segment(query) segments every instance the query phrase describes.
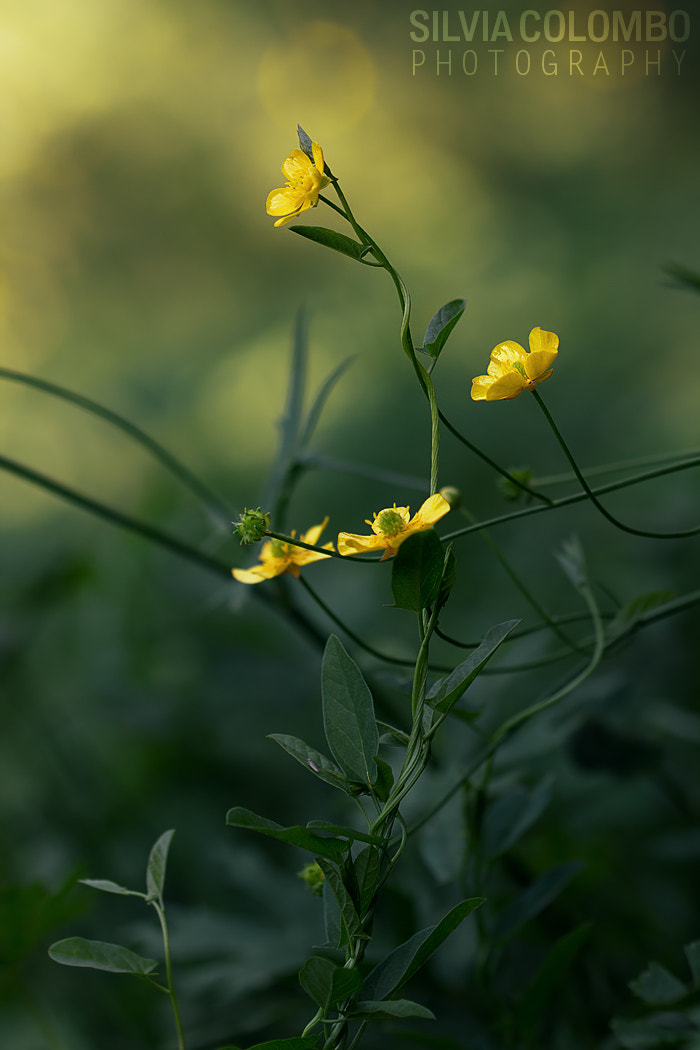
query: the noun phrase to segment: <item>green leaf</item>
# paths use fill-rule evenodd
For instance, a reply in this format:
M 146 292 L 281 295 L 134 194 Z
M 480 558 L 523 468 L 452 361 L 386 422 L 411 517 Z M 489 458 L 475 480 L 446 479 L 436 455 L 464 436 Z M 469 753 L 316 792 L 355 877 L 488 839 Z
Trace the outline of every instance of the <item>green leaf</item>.
M 94 879 L 88 879 L 84 878 L 79 880 L 80 883 L 105 892 L 123 895 L 136 896 L 145 900 L 146 896 L 143 892 L 130 890 L 117 884 L 110 880 Z
M 389 763 L 378 757 L 376 759 L 378 774 L 376 782 L 374 786 L 375 792 L 380 801 L 384 802 L 389 798 L 394 782 L 393 771 Z
M 302 765 L 323 781 L 347 793 L 351 793 L 348 789 L 347 781 L 341 769 L 332 762 L 323 754 L 312 748 L 303 741 L 293 736 L 285 734 L 269 734 L 268 738 L 276 742 Z
M 382 872 L 382 863 L 380 854 L 376 848 L 369 846 L 359 852 L 353 863 L 353 871 L 356 888 L 356 901 L 359 914 L 363 916 L 371 904 L 378 887 Z
M 163 833 L 152 847 L 147 865 L 146 880 L 148 898 L 162 900 L 167 863 L 168 849 L 175 830 L 171 829 Z
M 404 999 L 399 1000 L 371 1001 L 360 1001 L 356 1003 L 352 1013 L 352 1017 L 393 1018 L 416 1018 L 434 1020 L 435 1016 L 429 1009 L 417 1003 Z
M 364 832 L 348 826 L 334 824 L 321 820 L 312 820 L 307 823 L 306 827 L 313 830 L 326 832 L 335 836 L 345 838 L 351 842 L 356 841 L 362 841 L 377 846 L 383 845 L 384 841 L 381 837 Z
M 275 1039 L 256 1044 L 247 1050 L 315 1050 L 317 1043 L 317 1038 L 290 1037 L 292 1038 Z M 234 1046 L 219 1048 L 219 1050 L 241 1050 L 241 1048 Z
M 688 990 L 684 983 L 658 963 L 652 962 L 646 970 L 635 979 L 629 982 L 629 987 L 634 994 L 648 1004 L 656 1006 L 664 1006 L 676 1002 L 687 994 Z
M 673 263 L 669 263 L 663 267 L 663 271 L 675 281 L 677 287 L 696 292 L 700 292 L 700 274 L 682 265 Z
M 491 628 L 477 648 L 447 676 L 439 681 L 431 688 L 426 697 L 427 703 L 440 713 L 448 713 L 478 675 L 496 650 L 519 622 L 519 620 L 510 620 Z
M 457 904 L 437 925 L 421 930 L 395 949 L 372 970 L 364 983 L 363 991 L 372 1000 L 383 1000 L 408 981 L 467 916 L 483 903 L 484 898 L 473 898 Z
M 313 143 L 311 138 L 299 124 L 297 124 L 297 133 L 300 147 L 305 154 L 313 161 L 313 154 L 312 147 Z
M 700 939 L 690 943 L 683 948 L 691 971 L 694 988 L 700 987 Z
M 607 626 L 607 633 L 610 640 L 615 639 L 633 630 L 637 623 L 642 620 L 645 614 L 652 609 L 667 602 L 677 596 L 675 591 L 661 591 L 646 592 L 637 596 L 622 606 Z
M 573 536 L 562 544 L 561 552 L 556 553 L 556 557 L 573 586 L 579 591 L 586 585 L 588 578 L 585 556 L 578 537 Z
M 484 852 L 487 859 L 494 859 L 507 851 L 539 818 L 551 800 L 553 781 L 553 777 L 549 776 L 543 779 L 535 790 L 531 792 L 520 785 L 498 799 L 487 808 L 484 821 L 483 832 Z
M 377 773 L 375 759 L 379 744 L 379 740 L 371 693 L 357 665 L 348 654 L 337 637 L 331 634 L 325 649 L 322 667 L 322 701 L 325 734 L 332 754 L 348 778 L 368 786 L 374 783 Z
M 331 1006 L 357 993 L 362 986 L 362 980 L 358 970 L 341 968 L 327 958 L 312 955 L 305 963 L 299 973 L 300 984 L 310 997 L 326 1013 Z
M 456 581 L 456 557 L 453 549 L 453 545 L 449 543 L 444 560 L 444 567 L 437 598 L 437 604 L 438 608 L 442 608 L 446 603 L 453 587 Z
M 290 231 L 336 251 L 357 261 L 361 261 L 367 250 L 367 246 L 347 236 L 330 229 L 322 227 L 294 225 L 287 227 Z
M 351 939 L 362 932 L 362 926 L 353 902 L 337 867 L 320 857 L 317 861 L 323 872 L 329 887 L 338 904 L 344 931 L 341 944 L 349 943 Z
M 333 859 L 340 857 L 347 848 L 347 842 L 336 838 L 325 838 L 302 826 L 283 827 L 275 822 L 262 817 L 243 807 L 234 807 L 227 813 L 226 825 L 250 829 L 262 834 L 307 850 L 322 857 Z
M 516 1010 L 514 1029 L 519 1032 L 534 1028 L 538 1021 L 544 1021 L 547 1015 L 547 1003 L 564 982 L 568 981 L 570 967 L 590 932 L 591 927 L 590 923 L 584 923 L 558 940 L 546 957 L 535 977 L 521 998 Z
M 463 314 L 466 304 L 465 299 L 455 299 L 446 304 L 438 310 L 429 323 L 423 341 L 422 350 L 433 359 L 427 371 L 431 371 L 451 332 Z
M 556 898 L 565 886 L 584 866 L 583 862 L 574 860 L 561 864 L 549 870 L 537 879 L 504 908 L 495 925 L 493 936 L 495 940 L 503 941 L 509 939 L 524 923 L 538 914 Z
M 697 1027 L 683 1014 L 671 1012 L 663 1012 L 638 1020 L 613 1019 L 611 1026 L 615 1036 L 626 1050 L 648 1050 L 665 1046 L 677 1048 L 686 1047 L 690 1050 L 693 1045 L 687 1042 L 688 1037 L 697 1035 Z
M 49 956 L 55 961 L 64 965 L 92 968 L 117 973 L 130 973 L 140 975 L 153 974 L 158 965 L 157 961 L 142 957 L 124 947 L 104 942 L 87 940 L 81 937 L 71 937 L 55 943 L 48 949 Z
M 434 603 L 438 595 L 443 572 L 444 554 L 442 543 L 434 529 L 428 528 L 409 536 L 400 546 L 392 564 L 391 586 L 395 607 L 414 611 L 418 611 Z

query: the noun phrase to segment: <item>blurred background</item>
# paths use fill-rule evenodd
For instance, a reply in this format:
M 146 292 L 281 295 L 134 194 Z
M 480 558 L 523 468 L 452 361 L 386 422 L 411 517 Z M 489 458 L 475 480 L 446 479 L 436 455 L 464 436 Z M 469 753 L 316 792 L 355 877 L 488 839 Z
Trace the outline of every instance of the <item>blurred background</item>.
M 634 62 L 622 77 L 619 44 L 554 44 L 557 74 L 543 72 L 543 43 L 412 41 L 409 3 L 203 0 L 4 0 L 0 5 L 0 364 L 93 398 L 146 430 L 219 494 L 233 516 L 260 501 L 277 447 L 298 313 L 303 307 L 309 360 L 307 403 L 333 369 L 353 357 L 329 399 L 311 446 L 336 467 L 305 472 L 293 492 L 284 526 L 302 531 L 330 514 L 328 533 L 363 530 L 366 517 L 392 503 L 420 505 L 429 477 L 429 415 L 399 344 L 400 313 L 389 278 L 273 226 L 263 206 L 295 141 L 297 121 L 321 145 L 361 224 L 374 235 L 411 289 L 416 339 L 442 303 L 464 296 L 468 307 L 433 375 L 442 407 L 451 421 L 498 461 L 546 476 L 567 467 L 530 398 L 487 406 L 469 401 L 470 386 L 496 342 L 526 339 L 535 324 L 560 334 L 556 376 L 542 391 L 583 468 L 698 446 L 700 300 L 663 274 L 667 262 L 699 270 L 700 55 L 695 25 L 687 42 L 630 43 Z M 309 1018 L 294 973 L 322 932 L 318 906 L 294 875 L 304 859 L 224 827 L 226 809 L 243 804 L 285 824 L 338 815 L 337 804 L 264 737 L 289 732 L 322 748 L 318 645 L 302 625 L 256 595 L 3 471 L 0 475 L 0 701 L 2 705 L 0 1032 L 14 1050 L 170 1047 L 169 1019 L 147 988 L 105 975 L 63 970 L 46 959 L 50 941 L 74 932 L 159 953 L 148 922 L 133 904 L 74 885 L 79 876 L 108 877 L 140 889 L 149 847 L 163 830 L 175 826 L 169 882 L 175 952 L 180 951 L 185 1017 L 195 1049 L 292 1033 Z M 522 880 L 571 855 L 585 861 L 567 908 L 595 922 L 582 975 L 589 1004 L 581 1040 L 545 1045 L 602 1046 L 609 1017 L 629 1005 L 626 983 L 653 957 L 682 969 L 681 946 L 697 935 L 698 786 L 692 775 L 698 742 L 697 612 L 663 620 L 607 661 L 560 720 L 545 721 L 495 788 L 556 773 L 553 809 L 517 859 Z M 234 566 L 249 562 L 225 523 L 213 523 L 188 490 L 126 436 L 87 412 L 0 376 L 0 453 Z M 591 509 L 580 506 L 493 530 L 503 550 L 552 612 L 576 612 L 580 605 L 552 555 L 575 529 L 612 605 L 655 590 L 683 594 L 698 588 L 698 542 L 654 542 L 617 533 Z M 324 599 L 372 645 L 410 656 L 414 639 L 409 615 L 389 611 L 388 573 L 334 564 L 307 570 Z M 476 536 L 459 541 L 458 615 L 445 626 L 462 640 L 478 640 L 494 622 L 533 614 Z M 459 810 L 418 854 L 394 901 L 394 943 L 457 894 Z M 611 511 L 652 530 L 688 527 L 700 519 L 697 475 L 691 470 L 609 498 Z M 468 511 L 485 519 L 507 510 L 489 469 L 444 434 L 441 482 L 458 486 Z M 442 1009 L 444 1038 L 464 1033 L 468 945 L 447 955 L 426 991 Z M 521 707 L 565 673 L 558 665 L 528 677 L 495 676 L 477 687 L 483 702 Z M 436 752 L 446 774 L 468 745 L 466 728 Z M 403 484 L 340 472 L 341 461 L 403 476 Z M 324 637 L 334 626 L 304 597 L 293 595 Z M 510 663 L 546 654 L 551 643 L 538 634 Z M 386 717 L 403 718 L 395 680 L 381 700 Z M 471 1019 L 474 1046 L 491 1047 L 488 1021 Z M 564 3 L 559 9 L 585 23 L 595 4 Z M 324 205 L 301 221 L 339 227 Z M 583 75 L 569 73 L 570 47 L 580 48 Z M 460 35 L 458 8 L 449 6 L 447 35 Z M 467 47 L 478 56 L 473 76 L 461 67 Z M 499 5 L 516 27 L 522 4 Z M 528 52 L 529 74 L 514 66 L 520 47 Z M 497 74 L 488 49 L 505 49 Z

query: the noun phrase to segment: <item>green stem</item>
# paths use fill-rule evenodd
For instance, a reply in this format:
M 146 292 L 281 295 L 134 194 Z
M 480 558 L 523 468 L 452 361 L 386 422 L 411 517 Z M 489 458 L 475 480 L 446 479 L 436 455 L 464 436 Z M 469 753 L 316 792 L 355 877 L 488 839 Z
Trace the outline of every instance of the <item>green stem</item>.
M 229 525 L 231 518 L 230 508 L 167 450 L 133 423 L 95 401 L 53 383 L 8 368 L 0 367 L 0 378 L 20 383 L 62 399 L 82 409 L 95 415 L 121 430 L 138 443 L 152 455 L 188 488 L 201 502 L 212 517 L 220 524 Z
M 440 411 L 439 418 L 447 428 L 457 439 L 485 462 L 499 474 L 525 493 L 541 501 L 547 505 L 553 505 L 553 499 L 533 489 L 503 468 L 469 440 L 459 431 L 455 428 L 442 411 Z
M 444 542 L 448 542 L 481 529 L 491 527 L 552 509 L 557 509 L 590 499 L 588 492 L 584 491 L 554 500 L 550 506 L 540 505 L 522 508 L 487 520 L 475 525 L 461 529 L 442 537 Z M 700 465 L 700 455 L 686 461 L 669 465 L 613 482 L 590 491 L 594 497 L 606 494 L 650 480 Z M 694 533 L 700 531 L 699 527 L 691 531 Z
M 162 902 L 152 900 L 150 902 L 156 911 L 160 922 L 162 932 L 168 991 L 172 1006 L 178 1042 L 178 1050 L 185 1050 L 184 1034 L 178 1004 L 173 982 L 172 965 L 168 929 Z
M 689 537 L 700 532 L 700 525 L 691 529 L 671 532 L 657 532 L 638 529 L 625 524 L 608 512 L 598 499 L 581 472 L 569 448 L 555 423 L 553 418 L 537 389 L 533 387 L 531 392 L 544 415 L 557 441 L 569 462 L 578 480 L 588 497 L 600 512 L 611 524 L 628 533 L 649 538 L 656 538 L 673 539 Z
M 579 645 L 570 639 L 555 621 L 540 604 L 532 593 L 512 567 L 488 532 L 482 529 L 479 533 L 490 548 L 492 552 L 512 582 L 531 607 L 550 629 L 572 650 L 580 653 L 583 651 Z M 475 519 L 466 508 L 462 507 L 459 512 L 474 523 Z
M 174 537 L 156 528 L 81 494 L 44 474 L 0 454 L 0 468 L 26 480 L 103 519 L 137 534 L 166 549 L 219 575 L 227 578 L 231 578 L 231 570 L 229 566 L 203 553 Z
M 272 530 L 266 530 L 265 535 L 271 538 L 276 539 L 290 545 L 313 551 L 319 552 L 331 557 L 339 558 L 344 561 L 358 561 L 363 563 L 380 561 L 383 559 L 371 558 L 370 559 L 356 555 L 342 555 L 332 549 L 326 548 L 320 545 L 309 544 L 295 537 L 276 532 Z

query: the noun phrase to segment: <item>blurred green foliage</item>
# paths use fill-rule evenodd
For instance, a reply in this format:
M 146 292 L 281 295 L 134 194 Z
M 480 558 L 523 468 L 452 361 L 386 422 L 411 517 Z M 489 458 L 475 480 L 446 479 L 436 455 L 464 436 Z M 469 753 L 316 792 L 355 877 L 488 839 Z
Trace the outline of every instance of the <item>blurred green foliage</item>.
M 405 487 L 318 468 L 302 475 L 283 524 L 302 530 L 330 513 L 332 528 L 361 531 L 365 517 L 396 500 L 418 507 L 427 472 L 427 414 L 399 348 L 397 309 L 386 279 L 278 229 L 264 215 L 264 201 L 294 140 L 297 119 L 320 143 L 358 211 L 412 287 L 417 331 L 451 298 L 465 296 L 468 307 L 433 376 L 448 416 L 497 459 L 541 475 L 566 469 L 530 404 L 473 406 L 467 395 L 492 346 L 540 324 L 561 336 L 561 357 L 547 397 L 583 466 L 691 446 L 697 439 L 699 300 L 663 277 L 698 271 L 699 55 L 691 36 L 684 74 L 621 80 L 411 76 L 408 4 L 362 0 L 352 4 L 159 0 L 5 3 L 0 30 L 2 101 L 0 300 L 2 364 L 69 387 L 122 413 L 166 445 L 238 511 L 259 502 L 276 443 L 297 310 L 308 308 L 311 391 L 348 356 L 356 356 L 331 396 L 312 446 L 319 454 L 405 476 Z M 16 1050 L 168 1047 L 168 1020 L 148 991 L 99 974 L 66 973 L 47 960 L 47 944 L 70 931 L 100 937 L 113 925 L 147 956 L 160 950 L 153 931 L 123 901 L 105 902 L 72 885 L 78 874 L 135 884 L 151 841 L 166 827 L 177 827 L 168 880 L 174 956 L 193 1050 L 290 1032 L 307 1020 L 295 974 L 310 945 L 322 936 L 322 916 L 286 849 L 224 828 L 229 806 L 251 806 L 291 825 L 317 815 L 313 782 L 265 736 L 287 732 L 321 745 L 319 648 L 305 631 L 248 592 L 4 475 L 0 477 L 0 701 L 2 705 L 0 1041 Z M 538 722 L 506 754 L 493 784 L 498 806 L 517 808 L 553 782 L 551 799 L 494 868 L 488 892 L 493 922 L 519 920 L 505 909 L 547 871 L 562 869 L 572 880 L 550 907 L 522 919 L 518 937 L 503 944 L 488 995 L 472 978 L 473 945 L 468 936 L 446 945 L 416 996 L 438 1016 L 393 1039 L 427 1046 L 498 1050 L 515 1018 L 542 1049 L 612 1047 L 609 1018 L 634 1013 L 628 983 L 653 959 L 680 975 L 681 948 L 698 935 L 698 615 L 662 620 L 623 646 L 563 709 Z M 0 451 L 170 532 L 233 565 L 246 560 L 230 533 L 212 524 L 184 489 L 119 432 L 37 391 L 0 383 Z M 577 609 L 551 554 L 576 527 L 594 573 L 623 602 L 651 590 L 692 591 L 700 578 L 697 542 L 664 545 L 623 537 L 584 507 L 501 529 L 498 540 L 551 610 Z M 405 939 L 452 903 L 463 881 L 464 801 L 458 794 L 422 834 L 399 883 L 390 889 L 377 936 L 385 947 Z M 308 571 L 322 596 L 374 645 L 411 652 L 411 628 L 389 609 L 389 572 L 347 573 L 335 563 Z M 493 623 L 531 613 L 472 536 L 460 544 L 457 584 L 465 614 L 451 632 L 473 641 Z M 609 505 L 656 527 L 681 527 L 698 517 L 696 478 L 689 472 L 613 498 Z M 504 509 L 493 475 L 444 436 L 442 482 L 457 485 L 469 512 L 485 518 Z M 422 804 L 438 797 L 469 747 L 469 727 L 460 725 L 437 749 Z M 545 1033 L 518 1003 L 555 944 L 569 979 L 549 994 L 545 971 L 536 991 L 552 1019 Z M 542 672 L 484 679 L 490 702 L 516 710 L 558 672 Z M 399 715 L 408 697 L 372 664 L 378 714 Z M 512 661 L 536 660 L 548 646 L 537 636 Z

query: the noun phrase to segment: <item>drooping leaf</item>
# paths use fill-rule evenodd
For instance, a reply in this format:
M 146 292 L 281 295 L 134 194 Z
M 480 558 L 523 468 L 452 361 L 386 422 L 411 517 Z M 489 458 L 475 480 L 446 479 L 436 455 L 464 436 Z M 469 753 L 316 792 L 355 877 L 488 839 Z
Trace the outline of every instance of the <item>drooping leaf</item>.
M 435 1016 L 429 1009 L 417 1003 L 404 999 L 396 1000 L 372 1001 L 357 1001 L 352 1013 L 352 1017 L 393 1018 L 400 1018 L 404 1019 L 411 1018 L 434 1020 Z
M 284 827 L 271 820 L 262 817 L 243 807 L 233 807 L 227 814 L 226 825 L 249 829 L 309 851 L 320 856 L 335 859 L 342 855 L 348 846 L 344 840 L 331 837 L 323 837 L 305 827 L 299 826 Z
M 537 915 L 557 897 L 564 887 L 584 866 L 583 861 L 572 860 L 563 863 L 547 871 L 537 879 L 504 908 L 495 925 L 493 935 L 495 940 L 508 940 L 527 921 Z
M 81 937 L 70 937 L 57 942 L 50 946 L 48 953 L 53 960 L 64 965 L 92 968 L 117 973 L 129 973 L 139 975 L 153 974 L 159 964 L 154 960 L 142 957 L 124 947 L 106 942 L 87 940 Z
M 379 836 L 373 835 L 345 825 L 339 825 L 321 820 L 312 820 L 307 823 L 306 827 L 315 831 L 320 831 L 344 838 L 348 839 L 349 842 L 360 841 L 368 843 L 377 846 L 383 845 L 384 841 Z
M 347 781 L 341 769 L 332 762 L 322 753 L 314 749 L 298 738 L 287 734 L 269 734 L 268 738 L 274 740 L 302 765 L 323 781 L 348 793 Z
M 465 918 L 483 903 L 484 898 L 473 898 L 457 904 L 437 925 L 421 930 L 395 949 L 372 970 L 364 983 L 363 992 L 370 1000 L 384 1000 L 412 977 Z
M 337 637 L 331 634 L 325 649 L 322 667 L 322 703 L 325 734 L 332 754 L 347 777 L 351 780 L 370 786 L 375 782 L 377 773 L 375 759 L 379 743 L 379 739 L 371 693 L 358 666 L 348 654 Z
M 367 246 L 347 236 L 325 227 L 298 225 L 294 225 L 287 227 L 290 231 L 336 251 L 359 262 L 367 252 Z
M 549 776 L 544 778 L 532 793 L 519 785 L 492 803 L 486 810 L 483 827 L 484 852 L 487 858 L 493 859 L 509 850 L 514 844 L 536 821 L 544 811 L 551 799 L 553 783 L 553 778 Z
M 519 620 L 511 620 L 495 626 L 490 629 L 478 647 L 446 677 L 438 681 L 429 691 L 426 697 L 427 703 L 439 713 L 447 713 L 461 697 L 477 676 L 496 650 L 519 622 Z
M 146 880 L 147 890 L 149 899 L 162 899 L 167 864 L 168 850 L 175 830 L 171 829 L 163 833 L 155 843 L 150 853 L 147 867 Z
M 656 1006 L 665 1006 L 676 1002 L 687 994 L 688 990 L 684 984 L 670 972 L 658 963 L 652 962 L 646 970 L 628 984 L 634 994 L 648 1004 Z
M 362 986 L 362 980 L 358 970 L 340 967 L 327 958 L 312 955 L 305 963 L 299 973 L 300 984 L 310 997 L 326 1012 L 333 1005 L 357 993 Z
M 318 862 L 324 874 L 326 881 L 338 904 L 344 933 L 341 944 L 347 943 L 362 931 L 362 926 L 353 902 L 344 883 L 339 870 L 335 865 L 320 857 Z
M 110 893 L 123 895 L 136 896 L 144 899 L 146 895 L 143 892 L 130 890 L 117 884 L 110 880 L 84 878 L 77 881 L 83 884 L 102 891 Z
M 363 916 L 375 896 L 382 872 L 382 863 L 379 851 L 371 845 L 359 852 L 353 863 L 353 871 L 356 887 L 356 900 L 358 913 Z
M 432 358 L 428 371 L 432 370 L 450 334 L 462 315 L 466 306 L 466 301 L 462 299 L 456 299 L 447 303 L 438 310 L 429 323 L 423 341 L 422 350 Z
M 434 603 L 438 595 L 443 572 L 444 552 L 441 540 L 433 528 L 427 528 L 408 537 L 400 546 L 393 560 L 391 579 L 391 587 L 395 607 L 414 611 L 418 611 Z

